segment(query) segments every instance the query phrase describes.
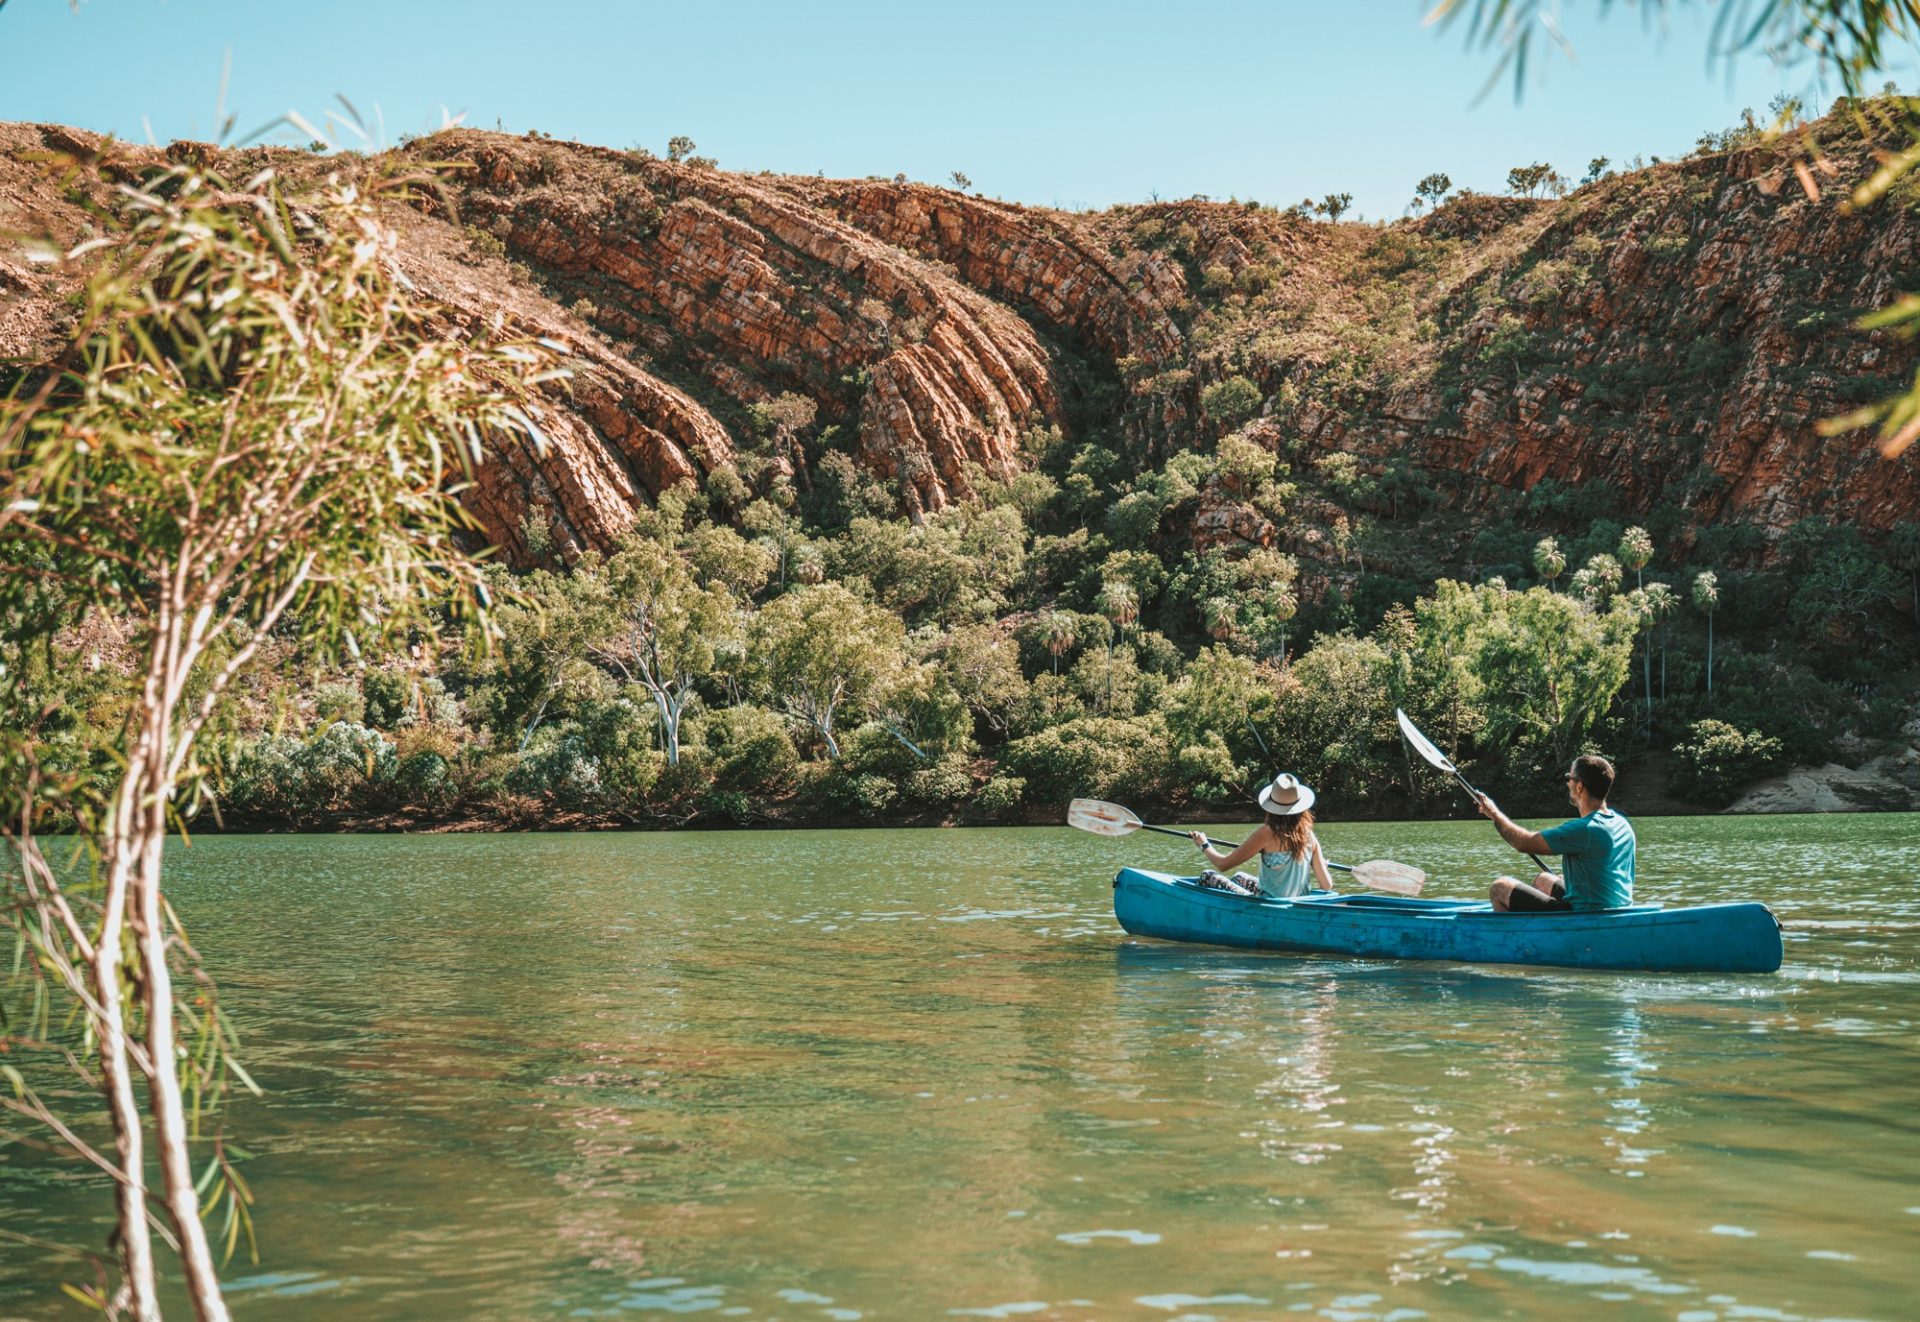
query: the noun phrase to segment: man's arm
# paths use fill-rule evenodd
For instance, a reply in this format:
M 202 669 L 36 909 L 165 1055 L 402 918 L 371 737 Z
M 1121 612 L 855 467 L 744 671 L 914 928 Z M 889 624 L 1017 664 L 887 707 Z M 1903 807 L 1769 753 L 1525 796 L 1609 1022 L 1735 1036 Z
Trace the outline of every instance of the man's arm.
M 1507 816 L 1489 796 L 1482 794 L 1478 796 L 1478 806 L 1483 815 L 1492 820 L 1502 838 L 1518 852 L 1537 855 L 1556 853 L 1542 833 L 1521 828 Z

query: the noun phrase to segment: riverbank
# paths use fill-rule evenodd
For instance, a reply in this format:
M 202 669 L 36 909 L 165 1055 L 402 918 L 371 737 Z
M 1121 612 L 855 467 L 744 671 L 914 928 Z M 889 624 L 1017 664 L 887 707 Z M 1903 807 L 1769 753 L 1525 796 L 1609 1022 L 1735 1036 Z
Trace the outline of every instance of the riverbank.
M 953 808 L 865 813 L 839 809 L 789 795 L 754 806 L 742 815 L 711 813 L 639 815 L 562 809 L 530 799 L 510 797 L 483 807 L 435 813 L 413 811 L 325 814 L 289 821 L 236 818 L 195 824 L 196 833 L 233 835 L 311 833 L 370 834 L 551 834 L 639 831 L 891 829 L 1061 825 L 1065 821 L 1067 803 L 1023 804 L 993 814 L 970 809 L 965 802 Z M 1800 767 L 1756 783 L 1728 808 L 1716 809 L 1687 802 L 1668 791 L 1662 778 L 1654 779 L 1644 792 L 1615 795 L 1614 804 L 1629 817 L 1767 816 L 1812 813 L 1920 812 L 1920 751 L 1909 749 L 1905 754 L 1878 757 L 1859 767 Z M 1443 822 L 1473 819 L 1476 814 L 1463 794 L 1353 808 L 1322 804 L 1324 819 L 1353 822 Z M 1148 822 L 1204 826 L 1247 823 L 1259 815 L 1253 804 L 1214 804 L 1137 798 L 1126 804 Z M 1544 797 L 1504 798 L 1501 805 L 1517 816 L 1528 820 L 1562 817 L 1565 804 Z

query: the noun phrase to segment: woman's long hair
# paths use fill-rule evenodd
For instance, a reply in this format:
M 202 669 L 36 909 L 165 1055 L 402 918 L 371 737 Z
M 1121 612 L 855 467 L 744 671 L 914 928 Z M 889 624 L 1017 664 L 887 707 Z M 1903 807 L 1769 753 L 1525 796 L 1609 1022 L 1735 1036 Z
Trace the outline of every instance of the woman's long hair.
M 1270 813 L 1266 814 L 1266 822 L 1283 850 L 1296 860 L 1304 859 L 1309 848 L 1314 820 L 1312 812 L 1308 810 L 1297 814 L 1285 815 Z

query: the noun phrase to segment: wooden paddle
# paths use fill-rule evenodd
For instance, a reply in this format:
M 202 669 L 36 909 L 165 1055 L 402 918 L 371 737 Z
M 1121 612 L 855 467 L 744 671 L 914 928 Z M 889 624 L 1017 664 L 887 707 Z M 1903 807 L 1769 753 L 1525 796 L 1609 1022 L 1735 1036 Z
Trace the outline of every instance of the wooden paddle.
M 1091 799 L 1074 799 L 1069 806 L 1067 824 L 1096 835 L 1122 837 L 1142 829 L 1188 839 L 1188 831 L 1147 824 L 1130 810 L 1119 805 Z M 1427 875 L 1420 869 L 1389 860 L 1371 860 L 1354 866 L 1329 862 L 1329 867 L 1352 875 L 1355 880 L 1373 889 L 1404 895 L 1418 895 Z M 1238 845 L 1226 845 L 1227 850 L 1236 849 Z
M 1415 752 L 1432 766 L 1452 776 L 1457 783 L 1467 791 L 1477 805 L 1481 794 L 1455 766 L 1414 724 L 1402 709 L 1396 708 L 1396 718 L 1401 732 Z M 1551 874 L 1553 870 L 1536 855 L 1526 853 L 1540 871 Z

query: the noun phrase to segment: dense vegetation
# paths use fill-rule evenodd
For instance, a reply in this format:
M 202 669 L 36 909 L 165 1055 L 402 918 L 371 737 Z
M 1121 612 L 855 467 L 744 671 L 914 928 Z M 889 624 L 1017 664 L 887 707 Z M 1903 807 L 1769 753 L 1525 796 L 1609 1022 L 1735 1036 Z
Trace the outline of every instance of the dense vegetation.
M 1422 463 L 1418 445 L 1374 457 L 1327 446 L 1324 421 L 1408 392 L 1439 400 L 1442 426 L 1476 389 L 1523 395 L 1560 376 L 1580 382 L 1583 428 L 1621 428 L 1636 415 L 1614 403 L 1658 392 L 1682 433 L 1711 406 L 1740 346 L 1707 342 L 1568 361 L 1564 309 L 1592 298 L 1606 254 L 1594 217 L 1645 235 L 1649 255 L 1712 197 L 1701 176 L 1658 171 L 1613 176 L 1601 162 L 1564 203 L 1453 195 L 1441 174 L 1419 181 L 1428 214 L 1389 226 L 1304 226 L 1249 203 L 1117 208 L 1089 222 L 1131 269 L 1158 266 L 1183 282 L 1191 368 L 1157 371 L 1123 358 L 1115 376 L 1066 348 L 1067 420 L 1027 431 L 1016 476 L 971 475 L 972 498 L 924 517 L 855 458 L 850 418 L 786 393 L 734 416 L 735 461 L 665 495 L 614 553 L 563 562 L 553 530 L 535 518 L 520 531 L 537 568 L 488 570 L 502 636 L 482 652 L 442 644 L 425 628 L 400 652 L 342 657 L 290 626 L 262 643 L 272 662 L 207 734 L 208 787 L 221 824 L 268 829 L 364 823 L 513 825 L 1044 819 L 1076 793 L 1228 812 L 1279 767 L 1299 771 L 1339 814 L 1431 811 L 1390 719 L 1401 705 L 1494 791 L 1549 809 L 1558 797 L 1549 766 L 1586 747 L 1621 762 L 1627 803 L 1661 790 L 1709 808 L 1789 762 L 1860 761 L 1907 718 L 1920 607 L 1920 523 L 1871 542 L 1851 525 L 1806 518 L 1783 535 L 1733 519 L 1702 525 L 1720 479 L 1682 440 L 1638 439 L 1669 476 L 1647 497 L 1603 480 L 1512 489 Z M 27 689 L 81 772 L 128 713 L 137 624 L 96 613 L 21 660 Z M 1517 242 L 1509 220 L 1534 207 L 1565 239 L 1555 248 Z M 1806 304 L 1807 334 L 1840 340 L 1856 308 Z
M 1674 791 L 1710 806 L 1782 764 L 1864 751 L 1850 734 L 1898 727 L 1917 526 L 1877 550 L 1845 527 L 1798 526 L 1772 569 L 1737 569 L 1738 530 L 1714 530 L 1686 570 L 1664 565 L 1650 536 L 1606 517 L 1578 518 L 1605 493 L 1536 491 L 1470 542 L 1478 572 L 1424 582 L 1372 568 L 1304 603 L 1295 558 L 1262 548 L 1194 550 L 1183 531 L 1204 490 L 1227 485 L 1281 518 L 1295 488 L 1285 462 L 1239 433 L 1136 474 L 1104 447 L 1035 431 L 1030 471 L 917 525 L 889 516 L 890 496 L 834 453 L 818 466 L 812 491 L 747 501 L 730 522 L 700 493 L 675 491 L 615 554 L 520 574 L 491 570 L 502 636 L 490 651 L 443 650 L 424 634 L 409 652 L 335 665 L 287 639 L 217 743 L 213 782 L 225 823 L 258 827 L 325 826 L 347 820 L 664 823 L 900 817 L 1020 820 L 1080 793 L 1159 804 L 1244 805 L 1251 784 L 1282 766 L 1299 770 L 1340 814 L 1420 811 L 1423 789 L 1394 732 L 1392 709 L 1401 705 L 1494 791 L 1536 797 L 1570 753 L 1597 746 L 1624 764 L 1629 788 L 1648 755 L 1675 750 Z M 129 704 L 122 626 L 98 616 L 31 660 L 38 697 L 76 724 L 114 724 Z

